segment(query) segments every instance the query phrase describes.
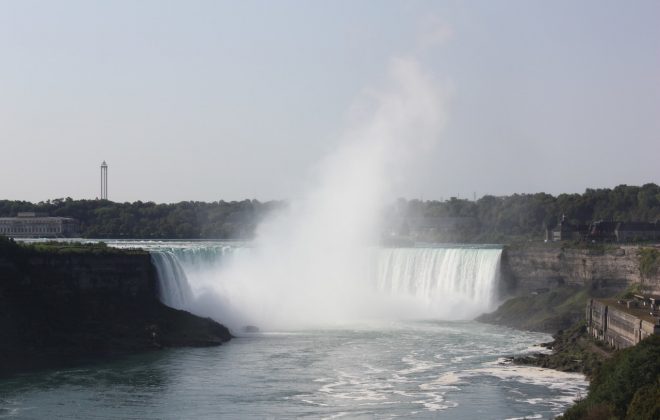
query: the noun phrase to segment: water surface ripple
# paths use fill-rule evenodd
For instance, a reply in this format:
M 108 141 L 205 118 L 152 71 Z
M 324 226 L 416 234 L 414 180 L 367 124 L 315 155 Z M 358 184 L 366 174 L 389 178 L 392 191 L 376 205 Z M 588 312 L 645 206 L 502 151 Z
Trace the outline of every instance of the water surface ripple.
M 502 364 L 502 356 L 538 350 L 533 344 L 549 340 L 549 336 L 471 322 L 448 322 L 430 321 L 367 325 L 341 329 L 264 333 L 239 337 L 220 347 L 164 350 L 76 368 L 52 370 L 19 375 L 0 381 L 0 418 L 135 419 L 228 418 L 415 418 L 482 419 L 553 418 L 586 391 L 587 383 L 582 375 Z

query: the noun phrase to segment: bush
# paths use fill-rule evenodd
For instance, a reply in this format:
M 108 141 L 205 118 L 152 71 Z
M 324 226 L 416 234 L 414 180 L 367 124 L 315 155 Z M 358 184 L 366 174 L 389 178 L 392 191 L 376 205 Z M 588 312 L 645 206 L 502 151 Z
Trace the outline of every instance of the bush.
M 641 248 L 638 253 L 639 257 L 640 263 L 639 267 L 641 275 L 646 278 L 655 276 L 656 273 L 657 275 L 658 267 L 660 264 L 660 252 L 655 248 Z
M 621 419 L 657 419 L 660 412 L 660 392 L 658 388 L 660 381 L 660 336 L 654 335 L 642 341 L 636 346 L 620 351 L 611 359 L 605 362 L 597 371 L 592 380 L 587 398 L 577 403 L 564 414 L 563 419 L 606 419 L 610 418 Z
M 629 406 L 626 417 L 628 419 L 660 419 L 660 386 L 657 382 L 655 385 L 650 385 L 640 388 L 635 394 L 632 401 Z

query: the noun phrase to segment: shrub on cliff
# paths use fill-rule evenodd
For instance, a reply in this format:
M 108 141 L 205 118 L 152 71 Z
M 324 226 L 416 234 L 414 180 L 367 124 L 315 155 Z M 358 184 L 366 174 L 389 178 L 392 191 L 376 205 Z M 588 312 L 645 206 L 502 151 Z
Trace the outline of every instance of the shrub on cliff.
M 639 250 L 639 258 L 640 262 L 639 269 L 642 276 L 647 278 L 655 276 L 657 274 L 660 263 L 660 252 L 655 248 L 643 248 Z
M 582 419 L 605 419 L 609 418 L 624 419 L 655 419 L 660 418 L 660 336 L 654 335 L 642 341 L 636 346 L 620 351 L 611 359 L 605 362 L 598 370 L 592 379 L 588 396 L 569 409 L 561 418 L 565 420 Z

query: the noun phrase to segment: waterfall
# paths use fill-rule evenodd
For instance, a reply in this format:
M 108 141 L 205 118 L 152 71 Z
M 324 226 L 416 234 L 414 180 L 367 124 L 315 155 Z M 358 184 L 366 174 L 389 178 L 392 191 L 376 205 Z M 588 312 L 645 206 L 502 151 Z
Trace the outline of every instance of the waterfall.
M 469 319 L 495 307 L 498 297 L 499 263 L 502 250 L 498 247 L 454 245 L 443 247 L 373 248 L 365 254 L 363 274 L 356 277 L 362 279 L 355 287 L 340 290 L 346 300 L 338 303 L 332 316 L 361 316 L 379 318 Z M 258 284 L 246 278 L 232 279 L 227 274 L 235 263 L 250 264 L 255 256 L 254 249 L 242 244 L 188 244 L 189 246 L 168 247 L 163 245 L 148 247 L 157 270 L 160 301 L 171 307 L 189 310 L 200 315 L 210 316 L 226 322 L 231 317 L 236 323 L 252 321 L 258 323 L 272 311 L 284 311 L 296 305 L 290 301 L 292 295 L 299 295 L 301 291 L 271 279 L 262 279 Z M 321 293 L 324 307 L 317 311 L 329 316 L 335 294 Z M 313 286 L 322 291 L 340 287 L 326 284 Z M 318 313 L 309 314 L 293 309 L 294 316 L 318 316 Z M 273 310 L 272 300 L 281 304 Z
M 193 298 L 192 290 L 185 271 L 181 265 L 176 255 L 171 251 L 158 250 L 151 252 L 151 259 L 156 269 L 158 282 L 157 284 L 159 300 L 168 306 L 179 309 L 187 309 L 191 303 Z
M 235 260 L 238 256 L 249 253 L 250 248 L 245 246 L 233 246 L 222 244 L 206 244 L 186 246 L 169 246 L 151 242 L 140 246 L 149 250 L 152 262 L 156 269 L 158 285 L 158 296 L 162 303 L 174 308 L 194 311 L 193 304 L 196 296 L 203 287 L 203 280 L 210 278 L 212 283 L 214 274 L 226 267 L 230 262 Z M 134 247 L 120 244 L 124 247 Z
M 497 289 L 499 277 L 500 248 L 457 246 L 453 247 L 403 248 L 391 248 L 377 249 L 375 261 L 372 265 L 372 277 L 378 291 L 393 296 L 406 296 L 416 299 L 419 304 L 426 306 L 436 313 L 442 313 L 449 306 L 456 308 L 468 306 L 482 312 L 493 309 L 497 300 Z

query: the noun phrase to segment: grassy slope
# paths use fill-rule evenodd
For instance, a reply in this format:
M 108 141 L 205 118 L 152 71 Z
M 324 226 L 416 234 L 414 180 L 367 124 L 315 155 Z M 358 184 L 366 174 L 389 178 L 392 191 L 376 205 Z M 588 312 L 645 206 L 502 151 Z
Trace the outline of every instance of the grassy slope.
M 483 322 L 509 326 L 514 328 L 552 333 L 569 328 L 578 322 L 584 319 L 585 307 L 588 298 L 596 293 L 591 289 L 568 286 L 554 289 L 546 293 L 516 297 L 506 301 L 494 312 L 480 316 L 477 320 Z

